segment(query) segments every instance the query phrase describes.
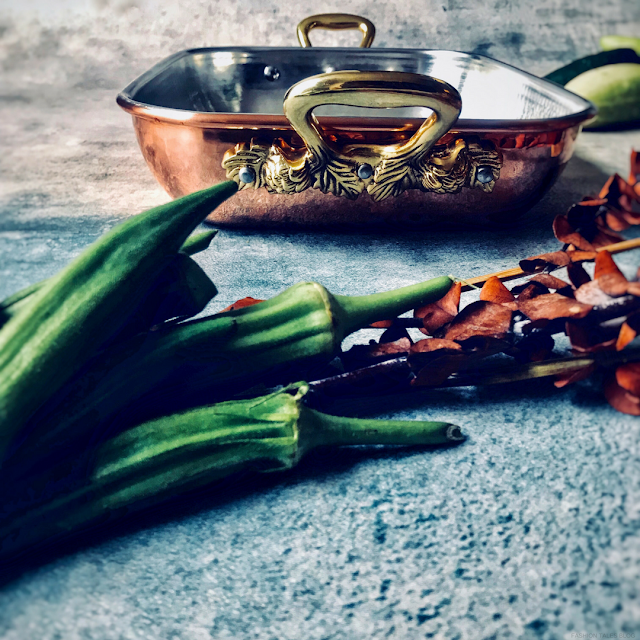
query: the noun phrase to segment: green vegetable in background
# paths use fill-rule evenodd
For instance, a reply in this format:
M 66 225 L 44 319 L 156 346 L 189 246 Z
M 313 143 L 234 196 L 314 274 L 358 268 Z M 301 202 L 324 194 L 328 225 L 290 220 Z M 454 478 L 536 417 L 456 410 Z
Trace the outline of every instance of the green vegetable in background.
M 29 416 L 60 389 L 126 322 L 154 280 L 174 257 L 193 229 L 217 206 L 237 190 L 236 183 L 229 181 L 145 212 L 116 227 L 102 237 L 51 280 L 50 284 L 35 293 L 28 310 L 13 317 L 0 329 L 0 460 L 10 441 L 19 433 Z
M 381 420 L 364 420 L 326 415 L 306 407 L 302 401 L 309 388 L 306 383 L 299 383 L 271 395 L 245 400 L 225 402 L 163 417 L 132 428 L 106 441 L 87 457 L 67 463 L 70 467 L 31 476 L 25 486 L 13 488 L 14 503 L 5 505 L 5 517 L 0 532 L 0 558 L 7 558 L 23 550 L 54 542 L 71 534 L 127 513 L 134 507 L 146 506 L 168 496 L 200 486 L 247 468 L 265 472 L 290 469 L 310 450 L 320 446 L 376 444 L 431 445 L 461 442 L 464 438 L 458 427 L 442 422 L 416 422 Z M 62 475 L 76 477 L 75 487 L 62 495 L 50 489 L 54 479 Z
M 607 36 L 603 36 L 600 40 L 600 46 L 603 51 L 608 51 L 616 49 L 625 48 L 633 49 L 640 56 L 640 38 L 627 36 L 613 35 L 609 35 Z
M 609 65 L 588 71 L 576 77 L 565 85 L 567 89 L 593 102 L 598 107 L 598 114 L 595 120 L 587 125 L 587 128 L 601 127 L 640 120 L 640 64 L 624 64 Z
M 574 78 L 589 70 L 607 65 L 622 63 L 640 63 L 640 58 L 633 49 L 627 48 L 605 51 L 576 60 L 567 65 L 548 74 L 544 78 L 558 84 L 565 85 Z

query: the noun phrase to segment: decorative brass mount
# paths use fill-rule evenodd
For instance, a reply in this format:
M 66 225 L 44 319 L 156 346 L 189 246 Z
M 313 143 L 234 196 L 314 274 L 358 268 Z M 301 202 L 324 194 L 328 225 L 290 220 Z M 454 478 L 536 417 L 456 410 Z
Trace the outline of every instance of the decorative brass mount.
M 425 75 L 390 71 L 337 71 L 310 77 L 291 87 L 284 98 L 284 113 L 307 147 L 296 152 L 279 139 L 269 146 L 252 139 L 250 144 L 243 143 L 226 152 L 222 163 L 229 178 L 239 183 L 241 189 L 266 187 L 268 191 L 281 194 L 291 194 L 314 188 L 333 195 L 355 199 L 365 190 L 376 201 L 399 195 L 410 188 L 441 193 L 457 193 L 464 187 L 478 187 L 487 192 L 491 192 L 499 175 L 502 159 L 498 150 L 490 143 L 472 138 L 459 138 L 446 145 L 433 146 L 451 127 L 457 119 L 461 109 L 461 99 L 455 88 L 440 80 Z M 351 144 L 340 147 L 326 139 L 312 111 L 322 104 L 380 108 L 409 106 L 428 107 L 433 112 L 408 141 L 395 145 Z

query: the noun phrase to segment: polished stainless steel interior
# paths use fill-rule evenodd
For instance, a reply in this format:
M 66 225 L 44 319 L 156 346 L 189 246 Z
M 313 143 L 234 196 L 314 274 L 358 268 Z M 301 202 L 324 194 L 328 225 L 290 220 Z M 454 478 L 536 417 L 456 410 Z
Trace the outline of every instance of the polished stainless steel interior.
M 122 92 L 122 96 L 142 106 L 201 113 L 281 115 L 284 96 L 289 87 L 310 76 L 336 70 L 404 71 L 423 74 L 443 80 L 457 89 L 462 98 L 462 111 L 457 125 L 521 122 L 560 120 L 575 117 L 584 120 L 583 114 L 591 108 L 590 103 L 560 86 L 484 56 L 451 51 L 428 51 L 395 49 L 283 48 L 264 48 L 211 48 L 182 51 L 162 61 L 132 83 Z M 429 111 L 421 108 L 397 108 L 384 111 L 384 117 L 424 117 Z M 315 112 L 319 115 L 348 116 L 356 115 L 354 107 L 320 106 Z M 379 110 L 357 109 L 357 118 L 363 119 L 370 115 L 379 118 L 382 114 Z

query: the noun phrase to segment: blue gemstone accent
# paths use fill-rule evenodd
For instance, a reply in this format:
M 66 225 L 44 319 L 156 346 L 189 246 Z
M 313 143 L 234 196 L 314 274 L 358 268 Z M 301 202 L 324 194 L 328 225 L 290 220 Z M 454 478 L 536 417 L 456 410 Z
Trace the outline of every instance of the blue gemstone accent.
M 255 171 L 253 168 L 245 166 L 240 169 L 238 175 L 240 181 L 246 184 L 249 184 L 255 181 L 256 175 Z
M 365 180 L 371 177 L 373 173 L 373 169 L 370 165 L 365 163 L 360 165 L 357 170 L 357 174 L 360 179 Z
M 477 170 L 476 177 L 478 181 L 483 184 L 489 184 L 493 179 L 493 172 L 491 168 L 487 166 L 480 166 Z

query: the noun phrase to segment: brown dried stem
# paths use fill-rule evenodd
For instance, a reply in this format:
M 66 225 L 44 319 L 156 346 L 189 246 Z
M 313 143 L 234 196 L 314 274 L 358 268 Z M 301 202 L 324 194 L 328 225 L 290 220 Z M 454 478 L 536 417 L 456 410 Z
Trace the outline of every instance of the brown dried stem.
M 520 268 L 517 267 L 485 275 L 471 278 L 463 280 L 463 284 L 462 291 L 469 291 L 476 287 L 484 284 L 490 277 L 496 277 L 503 281 L 508 281 L 520 278 L 529 275 Z M 597 249 L 597 251 L 607 250 L 609 253 L 614 254 L 620 253 L 635 249 L 640 248 L 640 238 L 627 240 L 605 246 Z
M 607 368 L 640 361 L 640 347 L 620 352 L 604 351 L 578 356 L 572 356 L 539 362 L 522 364 L 512 363 L 492 363 L 479 367 L 472 371 L 466 371 L 453 374 L 442 383 L 428 389 L 470 386 L 485 386 L 567 375 L 594 365 Z M 322 402 L 322 398 L 333 399 L 374 394 L 377 395 L 405 390 L 424 390 L 425 387 L 411 385 L 412 372 L 406 355 L 397 358 L 349 372 L 309 383 L 312 394 L 312 403 Z

